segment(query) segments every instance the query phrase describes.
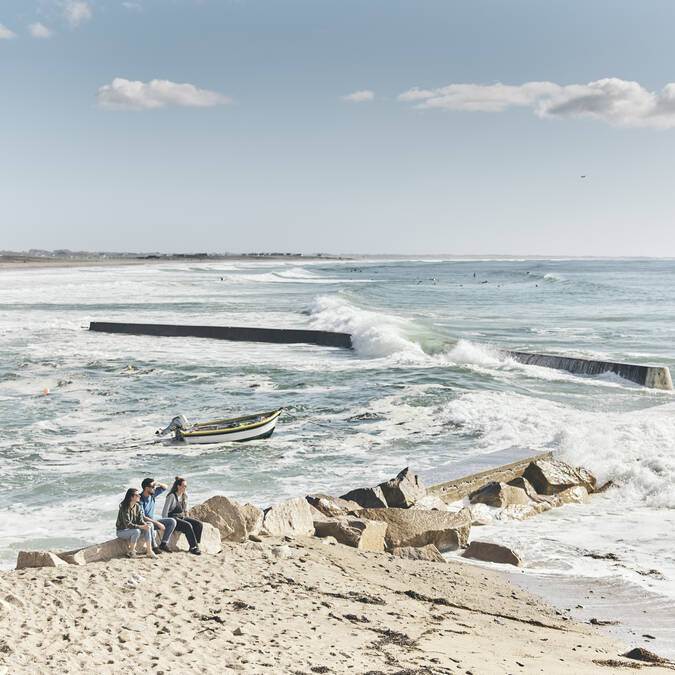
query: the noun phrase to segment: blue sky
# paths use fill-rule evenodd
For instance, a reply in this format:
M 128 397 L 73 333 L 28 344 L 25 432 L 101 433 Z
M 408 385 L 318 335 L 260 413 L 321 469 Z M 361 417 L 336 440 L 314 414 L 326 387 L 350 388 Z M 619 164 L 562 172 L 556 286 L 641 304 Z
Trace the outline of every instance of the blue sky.
M 673 33 L 675 9 L 671 2 L 410 1 L 158 0 L 0 0 L 0 249 L 54 248 L 162 251 L 287 251 L 312 252 L 675 256 L 675 197 L 672 190 L 675 147 L 675 83 Z

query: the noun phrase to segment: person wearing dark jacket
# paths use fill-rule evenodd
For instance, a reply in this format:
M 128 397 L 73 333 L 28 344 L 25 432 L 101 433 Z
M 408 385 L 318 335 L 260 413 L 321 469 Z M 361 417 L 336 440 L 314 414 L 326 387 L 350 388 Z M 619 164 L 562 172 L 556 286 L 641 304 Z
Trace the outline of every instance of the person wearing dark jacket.
M 176 530 L 184 534 L 188 541 L 190 554 L 200 555 L 199 543 L 201 539 L 203 524 L 198 520 L 187 516 L 188 508 L 187 496 L 186 492 L 187 486 L 187 480 L 181 477 L 176 476 L 172 487 L 165 500 L 164 507 L 162 513 L 163 518 L 173 518 L 176 522 Z
M 132 558 L 136 557 L 135 547 L 142 531 L 146 544 L 146 549 L 148 557 L 157 557 L 152 549 L 151 536 L 151 528 L 150 524 L 146 523 L 139 505 L 140 494 L 134 487 L 127 490 L 123 500 L 120 504 L 116 524 L 116 529 L 117 537 L 128 541 L 128 549 L 126 555 Z

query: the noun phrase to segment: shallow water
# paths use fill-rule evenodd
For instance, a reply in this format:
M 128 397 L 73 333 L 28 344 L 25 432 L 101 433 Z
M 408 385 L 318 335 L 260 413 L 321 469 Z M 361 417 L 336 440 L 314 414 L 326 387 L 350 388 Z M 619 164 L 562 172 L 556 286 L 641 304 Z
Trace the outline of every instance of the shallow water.
M 114 536 L 115 511 L 125 489 L 149 475 L 169 484 L 176 473 L 188 477 L 193 504 L 217 492 L 262 506 L 311 491 L 337 492 L 386 479 L 408 464 L 419 471 L 477 454 L 513 447 L 554 451 L 558 457 L 592 468 L 601 482 L 613 478 L 621 487 L 593 500 L 591 507 L 567 507 L 529 521 L 487 528 L 480 534 L 519 548 L 531 573 L 583 574 L 634 583 L 662 597 L 675 598 L 675 452 L 675 399 L 672 392 L 649 390 L 612 375 L 585 377 L 516 363 L 497 354 L 496 346 L 674 366 L 675 261 L 457 259 L 349 261 L 158 264 L 137 267 L 4 270 L 0 274 L 0 459 L 5 488 L 0 513 L 0 566 L 13 566 L 18 549 L 74 546 Z M 86 330 L 91 320 L 182 323 L 338 330 L 354 334 L 354 351 L 300 345 L 275 345 L 91 333 Z M 194 422 L 283 407 L 285 412 L 272 439 L 241 444 L 185 446 L 156 443 L 153 433 L 180 412 Z M 625 567 L 583 556 L 586 551 L 618 551 Z M 377 413 L 375 419 L 355 419 L 364 412 Z M 640 574 L 656 568 L 661 576 Z

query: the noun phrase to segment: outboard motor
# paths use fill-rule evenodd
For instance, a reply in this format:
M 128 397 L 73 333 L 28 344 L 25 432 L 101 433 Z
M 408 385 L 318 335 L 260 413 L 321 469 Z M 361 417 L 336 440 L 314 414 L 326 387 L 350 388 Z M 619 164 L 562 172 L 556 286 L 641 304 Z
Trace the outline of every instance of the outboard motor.
M 164 429 L 155 431 L 155 435 L 163 436 L 177 429 L 184 429 L 189 427 L 189 423 L 187 419 L 184 415 L 178 415 L 172 419 L 169 425 Z

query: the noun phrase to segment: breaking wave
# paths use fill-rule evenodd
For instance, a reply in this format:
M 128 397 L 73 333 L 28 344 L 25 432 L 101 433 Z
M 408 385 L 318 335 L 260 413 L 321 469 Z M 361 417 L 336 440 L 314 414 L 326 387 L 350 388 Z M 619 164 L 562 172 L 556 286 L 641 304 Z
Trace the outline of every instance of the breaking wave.
M 627 497 L 632 497 L 652 507 L 675 509 L 675 456 L 670 449 L 675 432 L 675 404 L 668 403 L 630 412 L 609 413 L 604 411 L 582 410 L 554 401 L 508 392 L 481 391 L 465 394 L 447 404 L 443 412 L 444 418 L 467 433 L 475 434 L 477 447 L 486 452 L 513 447 L 524 447 L 540 451 L 553 450 L 556 456 L 574 465 L 582 465 L 591 469 L 601 482 L 611 479 L 618 483 Z

